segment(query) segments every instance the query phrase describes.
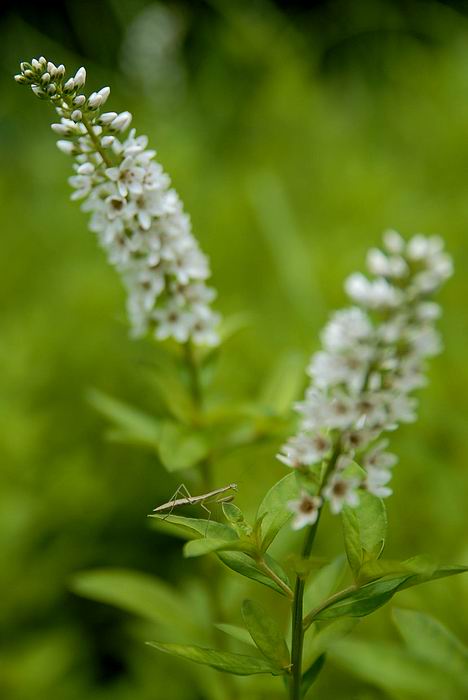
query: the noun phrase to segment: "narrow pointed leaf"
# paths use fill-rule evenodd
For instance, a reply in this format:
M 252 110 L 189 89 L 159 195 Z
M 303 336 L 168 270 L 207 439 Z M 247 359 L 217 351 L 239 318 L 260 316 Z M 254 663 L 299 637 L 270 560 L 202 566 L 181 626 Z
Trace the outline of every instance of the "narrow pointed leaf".
M 422 659 L 447 671 L 463 687 L 468 690 L 468 648 L 449 630 L 437 620 L 428 614 L 411 610 L 393 609 L 394 621 L 410 652 Z
M 270 588 L 278 593 L 282 595 L 286 595 L 284 590 L 273 580 L 262 571 L 249 556 L 241 552 L 218 552 L 218 558 L 229 568 L 244 576 Z M 290 587 L 290 583 L 286 574 L 278 563 L 267 555 L 264 555 L 267 562 L 270 567 L 285 584 Z
M 243 676 L 259 674 L 265 674 L 280 675 L 284 672 L 263 658 L 213 650 L 196 646 L 185 645 L 154 642 L 148 642 L 149 646 L 166 653 L 201 664 L 207 665 L 219 671 Z
M 313 684 L 315 682 L 323 667 L 325 662 L 325 654 L 320 655 L 306 671 L 303 675 L 302 679 L 301 688 L 301 693 L 302 699 L 306 697 L 308 691 Z
M 292 518 L 292 512 L 288 509 L 287 502 L 297 497 L 299 489 L 295 473 L 291 473 L 284 477 L 271 488 L 266 495 L 260 505 L 257 514 L 257 519 L 263 518 L 261 529 L 263 538 L 262 547 L 265 550 L 269 547 L 282 527 Z
M 256 645 L 263 655 L 271 662 L 281 668 L 286 668 L 290 665 L 289 651 L 283 635 L 276 622 L 269 614 L 262 605 L 252 600 L 245 600 L 242 605 L 242 613 L 245 624 L 250 634 Z
M 219 623 L 215 624 L 216 628 L 235 639 L 250 646 L 255 647 L 255 645 L 248 631 L 244 628 L 239 626 L 226 623 Z
M 426 699 L 439 698 L 446 700 L 458 700 L 459 695 L 453 695 L 453 686 L 447 674 L 413 656 L 406 650 L 401 649 L 396 645 L 374 641 L 369 642 L 353 638 L 352 640 L 343 639 L 328 653 L 331 659 L 352 674 L 386 691 L 393 697 L 409 694 L 411 698 L 422 698 Z
M 190 609 L 180 594 L 166 583 L 148 574 L 122 569 L 109 569 L 88 570 L 74 575 L 71 584 L 71 589 L 78 595 L 112 605 L 140 616 L 150 621 L 162 624 L 172 629 L 178 629 L 184 633 L 193 632 L 194 628 Z
M 111 422 L 114 427 L 108 434 L 111 439 L 121 442 L 144 445 L 153 448 L 157 445 L 161 428 L 161 422 L 156 418 L 125 402 L 97 390 L 88 391 L 88 399 L 95 409 Z
M 186 543 L 184 547 L 184 556 L 187 558 L 202 556 L 211 553 L 221 551 L 238 551 L 248 553 L 252 553 L 256 550 L 248 540 L 239 538 L 226 540 L 211 538 L 200 538 L 202 539 L 192 540 Z
M 314 617 L 316 619 L 330 619 L 343 616 L 359 617 L 368 615 L 386 603 L 399 591 L 433 580 L 454 575 L 468 571 L 468 567 L 457 566 L 438 569 L 429 574 L 420 574 L 406 575 L 379 580 L 345 592 L 327 605 L 320 609 Z

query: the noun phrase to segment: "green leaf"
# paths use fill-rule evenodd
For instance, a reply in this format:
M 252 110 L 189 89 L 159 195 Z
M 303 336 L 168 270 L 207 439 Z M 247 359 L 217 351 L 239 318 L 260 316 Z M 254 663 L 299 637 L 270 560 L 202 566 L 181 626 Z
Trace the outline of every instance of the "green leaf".
M 325 654 L 321 654 L 314 662 L 306 671 L 303 675 L 302 679 L 301 688 L 301 697 L 304 698 L 306 697 L 308 691 L 313 684 L 317 678 L 323 667 L 325 662 Z
M 354 675 L 390 693 L 392 697 L 407 693 L 416 698 L 444 698 L 444 700 L 456 700 L 450 692 L 450 682 L 448 676 L 436 668 L 431 666 L 412 656 L 408 652 L 388 643 L 380 643 L 374 640 L 369 642 L 353 638 L 352 640 L 343 640 L 336 644 L 329 653 L 334 663 L 338 664 Z
M 88 391 L 88 399 L 95 409 L 115 425 L 114 429 L 108 433 L 109 437 L 114 440 L 126 443 L 139 444 L 155 448 L 159 438 L 161 424 L 159 420 L 124 402 L 97 390 Z
M 179 424 L 169 421 L 164 421 L 161 426 L 158 442 L 158 450 L 161 461 L 169 472 L 187 469 L 196 465 L 207 456 L 209 449 L 205 436 L 200 432 Z
M 387 526 L 387 519 L 385 506 L 382 500 L 365 491 L 360 497 L 360 505 L 355 508 L 345 507 L 342 512 L 342 521 L 346 553 L 350 567 L 357 579 L 361 568 L 365 562 L 377 560 L 381 554 L 384 548 Z
M 189 558 L 196 557 L 219 551 L 238 551 L 248 553 L 254 553 L 255 549 L 250 541 L 241 538 L 225 540 L 212 538 L 202 538 L 187 542 L 184 547 L 184 557 Z
M 222 631 L 238 641 L 239 641 L 253 647 L 255 646 L 250 634 L 245 628 L 239 626 L 226 623 L 218 623 L 214 626 L 221 631 Z
M 280 416 L 285 414 L 290 411 L 292 403 L 297 397 L 302 387 L 304 380 L 304 368 L 305 362 L 304 357 L 300 354 L 295 352 L 291 352 L 281 357 L 264 387 L 259 399 L 260 403 L 265 406 L 273 413 Z
M 261 529 L 263 538 L 262 549 L 265 550 L 269 547 L 282 527 L 289 521 L 292 516 L 291 512 L 286 505 L 288 501 L 297 497 L 299 490 L 295 473 L 290 473 L 274 485 L 266 494 L 258 509 L 257 516 L 257 520 L 263 518 Z
M 358 623 L 357 618 L 340 618 L 332 621 L 313 633 L 307 632 L 304 640 L 305 644 L 304 657 L 307 664 L 311 664 L 327 651 L 338 641 L 349 634 L 355 628 Z
M 431 575 L 437 568 L 437 564 L 430 558 L 423 556 L 417 556 L 405 561 L 389 560 L 382 559 L 378 560 L 365 562 L 360 569 L 358 580 L 359 584 L 364 584 L 382 578 L 395 578 L 408 573 Z
M 71 589 L 78 595 L 112 605 L 156 623 L 162 624 L 172 629 L 176 628 L 185 633 L 192 633 L 194 629 L 191 611 L 180 594 L 166 583 L 151 575 L 124 569 L 106 569 L 89 570 L 77 574 L 72 578 Z
M 242 613 L 245 624 L 251 636 L 261 653 L 271 662 L 281 668 L 287 668 L 290 664 L 290 660 L 289 651 L 283 635 L 276 622 L 260 604 L 252 600 L 245 600 L 242 605 Z
M 278 593 L 285 595 L 285 593 L 279 585 L 265 574 L 255 563 L 249 556 L 241 552 L 219 552 L 218 557 L 226 566 L 240 574 L 272 589 Z M 266 554 L 264 557 L 268 565 L 284 583 L 290 587 L 290 583 L 286 574 L 278 563 Z
M 225 540 L 231 539 L 236 540 L 238 536 L 234 529 L 225 524 L 206 519 L 191 518 L 169 514 L 171 515 L 150 514 L 149 517 L 158 529 L 169 530 L 185 539 L 197 539 L 201 537 L 215 538 Z
M 244 675 L 265 674 L 280 675 L 284 672 L 273 665 L 265 659 L 228 652 L 223 652 L 196 646 L 183 645 L 157 642 L 148 642 L 149 646 L 166 653 L 201 664 L 207 665 L 219 671 L 244 676 Z
M 344 616 L 359 617 L 368 615 L 386 603 L 399 591 L 433 580 L 454 575 L 468 571 L 468 567 L 456 566 L 437 569 L 431 573 L 423 573 L 399 576 L 370 583 L 363 586 L 349 589 L 324 606 L 314 615 L 314 619 L 331 619 Z
M 344 576 L 346 568 L 346 562 L 344 555 L 340 555 L 329 564 L 323 567 L 313 576 L 307 580 L 304 596 L 304 603 L 305 609 L 313 609 L 317 607 L 336 590 Z
M 411 610 L 393 609 L 393 615 L 394 621 L 410 652 L 421 659 L 439 667 L 447 672 L 466 689 L 468 689 L 468 649 L 456 636 L 437 620 L 428 614 Z

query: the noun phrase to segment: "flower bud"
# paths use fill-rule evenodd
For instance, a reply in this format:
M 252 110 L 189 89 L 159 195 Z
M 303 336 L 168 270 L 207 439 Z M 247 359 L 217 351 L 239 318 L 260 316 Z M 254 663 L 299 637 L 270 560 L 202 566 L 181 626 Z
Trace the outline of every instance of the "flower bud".
M 68 127 L 63 124 L 58 123 L 54 123 L 50 126 L 52 130 L 59 135 L 64 136 L 70 135 L 70 131 L 69 127 Z
M 80 67 L 82 68 L 79 68 L 74 77 L 74 82 L 77 87 L 81 87 L 85 84 L 86 78 L 86 71 L 84 67 Z
M 63 77 L 65 73 L 65 66 L 62 64 L 60 64 L 57 68 L 56 76 L 58 79 L 63 78 Z
M 100 89 L 97 94 L 101 97 L 101 105 L 105 103 L 107 100 L 110 94 L 110 87 L 107 86 Z
M 118 116 L 116 112 L 108 112 L 101 114 L 98 120 L 100 123 L 105 125 L 109 124 Z
M 73 78 L 69 78 L 64 85 L 63 89 L 64 93 L 72 93 L 75 88 L 75 83 Z
M 80 165 L 77 169 L 77 173 L 81 175 L 90 175 L 94 173 L 95 169 L 92 163 L 88 161 Z
M 73 103 L 74 105 L 78 107 L 80 107 L 84 105 L 86 101 L 86 99 L 85 95 L 78 95 L 74 98 Z
M 111 135 L 106 135 L 108 136 L 104 136 L 101 140 L 101 145 L 105 148 L 111 147 L 115 140 L 115 137 Z
M 47 66 L 47 70 L 49 74 L 53 77 L 56 75 L 57 69 L 57 68 L 53 62 L 48 61 Z
M 71 113 L 71 118 L 74 122 L 78 122 L 82 120 L 82 113 L 79 109 L 75 110 Z
M 131 122 L 132 118 L 131 113 L 126 111 L 121 113 L 113 120 L 111 124 L 111 128 L 117 131 L 125 131 L 129 126 Z
M 47 72 L 45 72 L 41 77 L 41 82 L 45 85 L 47 85 L 50 81 L 51 77 L 49 73 Z
M 93 92 L 88 99 L 88 107 L 91 109 L 98 109 L 102 102 L 102 99 L 98 93 L 94 92 Z
M 34 57 L 31 62 L 32 68 L 37 71 L 41 70 L 42 67 L 40 62 L 36 59 Z
M 56 91 L 56 87 L 55 83 L 51 83 L 47 88 L 47 94 L 51 96 L 55 95 Z
M 57 147 L 64 153 L 68 155 L 72 155 L 75 151 L 75 147 L 73 143 L 67 140 L 61 140 L 57 141 Z
M 23 74 L 16 74 L 14 77 L 15 81 L 19 83 L 20 84 L 27 84 L 28 82 L 28 81 Z

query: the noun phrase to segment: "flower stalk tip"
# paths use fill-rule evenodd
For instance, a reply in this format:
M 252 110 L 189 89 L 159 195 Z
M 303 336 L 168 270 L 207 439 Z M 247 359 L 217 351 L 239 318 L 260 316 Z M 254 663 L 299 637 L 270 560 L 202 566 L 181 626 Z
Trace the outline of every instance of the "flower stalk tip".
M 133 336 L 142 336 L 150 332 L 159 340 L 171 338 L 180 343 L 215 346 L 219 343 L 217 328 L 221 317 L 210 308 L 216 294 L 206 283 L 211 274 L 209 264 L 192 233 L 190 219 L 168 176 L 155 158 L 156 152 L 148 148 L 148 138 L 132 129 L 127 135 L 132 119 L 131 112 L 100 112 L 110 95 L 110 88 L 106 86 L 87 96 L 81 92 L 86 82 L 86 71 L 84 67 L 79 68 L 73 77 L 66 77 L 65 67 L 41 58 L 19 64 L 21 72 L 14 77 L 17 82 L 29 86 L 37 97 L 51 102 L 60 120 L 51 127 L 59 139 L 56 144 L 62 152 L 74 158 L 74 175 L 68 179 L 73 189 L 72 199 L 81 201 L 83 210 L 90 214 L 90 229 L 95 234 L 109 261 L 119 272 L 127 291 L 127 309 Z

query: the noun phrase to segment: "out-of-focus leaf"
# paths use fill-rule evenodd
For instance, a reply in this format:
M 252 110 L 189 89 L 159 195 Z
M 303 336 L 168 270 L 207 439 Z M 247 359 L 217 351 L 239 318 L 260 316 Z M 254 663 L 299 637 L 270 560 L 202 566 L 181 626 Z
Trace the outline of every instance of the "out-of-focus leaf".
M 245 600 L 242 605 L 242 613 L 245 624 L 249 632 L 257 647 L 266 658 L 275 665 L 281 668 L 286 668 L 290 665 L 289 651 L 284 636 L 278 627 L 276 622 L 269 614 L 263 606 L 252 600 Z
M 468 648 L 449 630 L 440 622 L 428 614 L 411 610 L 393 609 L 394 621 L 410 652 L 421 659 L 444 670 L 448 673 L 468 691 Z
M 350 566 L 357 579 L 361 567 L 364 562 L 378 559 L 384 547 L 387 527 L 387 518 L 385 506 L 382 500 L 369 493 L 363 492 L 360 497 L 360 505 L 355 508 L 345 507 L 342 512 L 342 520 L 346 552 Z
M 346 568 L 346 561 L 344 555 L 340 555 L 329 564 L 321 568 L 315 575 L 310 577 L 307 581 L 304 596 L 304 606 L 306 610 L 313 609 L 317 607 L 336 590 L 343 578 Z
M 262 571 L 249 556 L 241 552 L 219 552 L 218 557 L 223 563 L 231 569 L 242 575 L 266 586 L 285 596 L 285 591 L 273 580 Z M 277 562 L 267 555 L 263 555 L 269 566 L 284 583 L 290 587 L 290 583 L 286 574 Z
M 72 580 L 71 587 L 74 592 L 84 597 L 110 604 L 149 620 L 186 633 L 194 630 L 190 608 L 186 604 L 182 596 L 166 583 L 148 574 L 122 569 L 96 569 L 75 574 Z
M 312 664 L 333 645 L 352 631 L 358 623 L 357 618 L 340 618 L 331 622 L 320 629 L 311 633 L 307 632 L 304 641 L 308 643 L 304 650 L 304 658 L 307 664 Z
M 93 406 L 97 410 L 113 424 L 114 428 L 108 432 L 109 437 L 120 442 L 145 445 L 154 449 L 158 443 L 161 427 L 160 421 L 129 404 L 97 390 L 88 391 L 88 399 Z
M 184 547 L 184 556 L 187 558 L 202 556 L 211 553 L 221 551 L 236 551 L 248 553 L 256 551 L 253 546 L 248 540 L 242 538 L 223 540 L 224 539 L 206 538 L 202 538 L 187 542 Z
M 352 674 L 391 693 L 410 693 L 418 698 L 444 698 L 444 700 L 455 700 L 455 696 L 451 692 L 450 688 L 451 684 L 449 677 L 438 669 L 423 662 L 395 645 L 353 639 L 351 640 L 343 639 L 330 650 L 329 655 L 333 660 Z
M 171 421 L 164 421 L 161 425 L 158 441 L 158 450 L 161 461 L 169 472 L 187 469 L 194 466 L 207 456 L 209 449 L 205 436 L 200 432 L 193 429 Z
M 168 410 L 176 420 L 187 425 L 191 425 L 194 414 L 194 406 L 190 395 L 186 388 L 174 370 L 170 371 L 165 367 L 148 373 L 149 378 L 156 388 Z
M 281 416 L 291 410 L 291 405 L 298 395 L 304 382 L 304 369 L 305 361 L 303 356 L 298 353 L 289 353 L 281 357 L 267 381 L 263 389 L 259 398 L 259 402 L 275 414 Z
M 201 537 L 215 538 L 224 540 L 231 539 L 236 540 L 238 536 L 234 529 L 225 524 L 206 519 L 191 518 L 169 514 L 171 515 L 150 514 L 149 517 L 158 529 L 170 529 L 184 539 L 197 539 Z
M 244 628 L 239 626 L 226 623 L 218 623 L 214 626 L 221 631 L 227 634 L 236 640 L 254 647 L 255 645 L 248 631 Z
M 265 550 L 269 547 L 282 527 L 289 521 L 292 516 L 291 512 L 286 505 L 288 501 L 297 497 L 299 489 L 295 473 L 290 473 L 283 478 L 278 482 L 267 492 L 258 509 L 257 515 L 257 519 L 263 518 L 261 528 L 263 538 L 262 547 Z
M 315 681 L 320 673 L 324 665 L 325 661 L 325 654 L 320 655 L 304 673 L 302 679 L 301 688 L 301 692 L 302 698 L 305 698 L 308 692 L 308 691 Z
M 149 646 L 178 657 L 193 661 L 197 663 L 207 665 L 217 670 L 236 675 L 245 675 L 264 674 L 280 675 L 283 673 L 282 669 L 276 667 L 264 658 L 249 656 L 227 652 L 223 652 L 196 646 L 163 643 L 157 642 L 148 642 Z

